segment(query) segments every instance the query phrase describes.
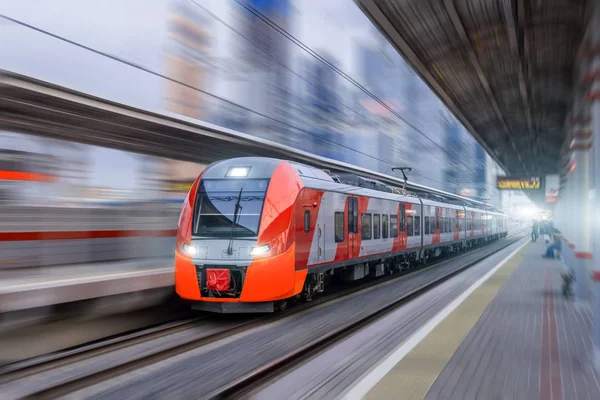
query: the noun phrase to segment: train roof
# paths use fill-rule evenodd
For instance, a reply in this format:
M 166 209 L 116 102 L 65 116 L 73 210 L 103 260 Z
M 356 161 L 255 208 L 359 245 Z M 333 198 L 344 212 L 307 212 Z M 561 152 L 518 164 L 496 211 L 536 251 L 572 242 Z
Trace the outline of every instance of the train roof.
M 463 205 L 448 203 L 444 203 L 424 198 L 426 199 L 422 199 L 422 201 L 424 205 L 440 207 L 447 208 L 451 209 L 464 210 L 464 206 Z
M 305 164 L 293 161 L 264 157 L 240 157 L 214 162 L 206 169 L 204 178 L 208 179 L 223 178 L 230 167 L 251 167 L 248 172 L 247 178 L 254 179 L 267 179 L 271 177 L 277 166 L 283 161 L 288 162 L 298 173 L 305 186 L 311 188 L 330 191 L 334 191 L 410 203 L 420 203 L 453 209 L 461 209 L 465 208 L 470 211 L 505 214 L 491 207 L 483 207 L 454 199 L 448 199 L 437 194 L 424 191 L 403 192 L 400 188 L 387 184 L 377 180 L 347 173 L 335 173 Z

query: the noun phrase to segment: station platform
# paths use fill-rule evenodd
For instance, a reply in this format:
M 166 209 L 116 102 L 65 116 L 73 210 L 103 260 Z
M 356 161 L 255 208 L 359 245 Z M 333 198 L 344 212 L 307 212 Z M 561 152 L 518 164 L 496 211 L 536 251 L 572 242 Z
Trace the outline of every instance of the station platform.
M 124 260 L 113 262 L 104 262 L 53 266 L 6 269 L 0 269 L 0 313 L 4 313 L 79 301 L 163 288 L 171 290 L 174 284 L 173 263 L 173 258 L 162 257 L 158 258 Z
M 600 375 L 594 370 L 592 360 L 592 323 L 591 306 L 577 303 L 563 297 L 561 291 L 561 273 L 564 269 L 560 261 L 541 258 L 545 245 L 539 242 L 528 244 L 491 270 L 393 351 L 381 360 L 346 393 L 345 399 L 553 399 L 600 399 Z

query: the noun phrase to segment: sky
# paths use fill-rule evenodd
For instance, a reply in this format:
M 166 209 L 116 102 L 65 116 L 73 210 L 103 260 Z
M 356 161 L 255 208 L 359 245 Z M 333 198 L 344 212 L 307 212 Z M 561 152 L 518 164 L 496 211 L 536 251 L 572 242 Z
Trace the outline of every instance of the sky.
M 0 14 L 13 18 L 92 48 L 163 74 L 165 73 L 165 50 L 167 43 L 167 18 L 170 0 L 0 0 Z M 27 28 L 0 19 L 0 29 L 5 40 L 0 41 L 0 68 L 31 76 L 111 100 L 154 111 L 163 111 L 163 95 L 166 82 L 161 78 Z M 294 0 L 293 5 L 294 21 L 289 32 L 314 51 L 332 56 L 341 70 L 360 82 L 355 52 L 357 43 L 374 43 L 380 35 L 352 0 Z M 89 157 L 95 172 L 92 177 L 94 186 L 129 187 L 136 184 L 136 156 L 117 151 L 95 147 L 89 149 Z M 231 44 L 236 37 L 231 29 L 212 19 L 212 32 L 219 39 L 214 42 L 213 54 L 225 64 L 236 57 L 235 48 Z M 230 24 L 234 14 L 241 7 L 233 0 L 194 0 L 201 6 Z M 234 97 L 226 84 L 215 85 L 210 90 L 217 95 L 226 98 Z M 440 103 L 436 96 L 431 96 L 433 102 Z M 424 129 L 437 129 L 426 125 Z M 295 56 L 304 53 L 296 51 Z
M 164 51 L 167 35 L 166 17 L 170 0 L 30 0 L 24 1 L 0 0 L 1 14 L 163 74 Z M 115 101 L 155 111 L 162 110 L 163 80 L 147 73 L 5 20 L 0 20 L 2 36 L 11 40 L 0 40 L 0 68 L 45 80 Z M 347 72 L 352 73 L 352 37 L 368 37 L 369 30 L 373 29 L 366 18 L 350 0 L 321 0 L 317 8 L 313 0 L 302 0 L 293 2 L 295 18 L 292 34 L 317 51 L 324 51 L 333 55 Z M 90 161 L 96 173 L 92 177 L 94 186 L 128 187 L 135 183 L 135 176 L 131 172 L 136 158 L 123 152 L 95 147 L 89 150 Z M 198 0 L 200 4 L 221 18 L 227 20 L 236 4 L 231 0 Z M 229 51 L 226 40 L 219 40 L 214 53 L 226 58 Z M 215 22 L 215 35 L 226 35 L 229 29 Z

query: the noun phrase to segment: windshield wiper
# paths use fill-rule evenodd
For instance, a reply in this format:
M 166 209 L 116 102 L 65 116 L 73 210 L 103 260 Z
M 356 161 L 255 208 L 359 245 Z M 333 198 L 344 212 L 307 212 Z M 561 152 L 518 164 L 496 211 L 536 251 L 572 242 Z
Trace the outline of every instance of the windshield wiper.
M 239 212 L 242 208 L 240 205 L 243 188 L 241 188 L 236 202 L 234 212 L 231 230 L 230 235 L 230 239 L 229 244 L 227 250 L 227 255 L 232 255 L 233 253 L 233 243 L 234 233 L 237 222 L 238 216 L 239 216 Z

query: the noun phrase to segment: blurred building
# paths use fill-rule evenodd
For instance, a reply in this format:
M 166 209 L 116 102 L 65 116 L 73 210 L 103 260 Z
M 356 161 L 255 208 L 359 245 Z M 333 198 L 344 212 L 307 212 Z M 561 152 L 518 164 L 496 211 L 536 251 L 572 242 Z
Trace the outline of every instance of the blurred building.
M 164 101 L 166 109 L 172 112 L 196 119 L 206 119 L 208 115 L 209 98 L 201 93 L 198 89 L 207 90 L 210 82 L 209 69 L 207 61 L 211 51 L 210 19 L 205 16 L 201 10 L 188 0 L 171 0 L 168 14 L 168 36 L 166 52 L 166 75 L 178 82 L 166 81 Z
M 205 14 L 203 10 L 188 0 L 171 0 L 168 14 L 168 39 L 166 53 L 166 62 L 167 76 L 188 86 L 170 81 L 165 82 L 165 108 L 172 112 L 189 117 L 210 122 L 214 117 L 211 113 L 213 101 L 194 87 L 210 92 L 211 86 L 211 75 L 215 75 L 210 66 L 210 59 L 214 57 L 213 40 L 211 33 L 213 21 Z M 198 168 L 192 163 L 170 160 L 161 160 L 151 157 L 143 157 L 141 173 L 148 198 L 156 198 L 165 192 L 181 198 L 181 192 L 187 192 L 193 181 L 198 175 Z
M 478 197 L 485 198 L 488 196 L 487 183 L 487 155 L 484 149 L 479 143 L 475 142 L 474 145 L 475 151 L 475 155 L 473 173 L 473 180 L 476 190 L 476 194 Z
M 343 141 L 339 131 L 341 119 L 341 112 L 338 97 L 340 93 L 340 77 L 338 73 L 318 58 L 307 55 L 302 61 L 303 88 L 302 92 L 304 115 L 304 127 L 313 134 L 303 134 L 307 138 L 303 149 L 325 157 L 341 160 L 345 150 L 339 145 Z M 317 51 L 332 66 L 337 66 L 337 61 L 325 51 Z
M 257 113 L 252 113 L 240 110 L 239 112 L 245 114 L 243 130 L 265 138 L 280 140 L 286 137 L 289 127 L 271 120 L 276 119 L 287 124 L 291 119 L 291 101 L 290 88 L 292 84 L 289 71 L 280 65 L 288 65 L 291 42 L 284 34 L 290 30 L 292 22 L 290 0 L 249 0 L 245 2 L 248 8 L 233 3 L 236 19 L 234 24 L 243 36 L 240 40 L 239 56 L 245 64 L 245 74 L 250 84 L 245 86 L 244 93 L 240 93 L 239 102 Z M 275 29 L 272 24 L 276 25 L 280 29 Z
M 455 162 L 455 157 L 460 157 L 464 150 L 461 138 L 461 125 L 453 118 L 446 118 L 445 123 L 445 134 L 444 147 L 447 151 L 445 155 L 444 177 L 443 181 L 444 185 L 444 190 L 454 193 L 459 193 L 469 191 L 469 178 L 468 173 L 465 177 L 465 172 L 462 164 Z
M 368 114 L 368 118 L 362 120 L 362 125 L 373 131 L 369 142 L 375 143 L 373 155 L 378 159 L 374 168 L 382 172 L 390 172 L 390 167 L 403 166 L 416 167 L 415 146 L 419 146 L 421 138 L 410 133 L 410 129 L 391 112 L 388 107 L 397 113 L 410 118 L 416 116 L 419 111 L 419 92 L 413 81 L 416 76 L 411 75 L 411 70 L 384 38 L 379 33 L 374 33 L 375 41 L 366 43 L 358 43 L 356 47 L 357 58 L 360 74 L 360 83 L 370 92 L 385 104 L 385 106 L 376 99 L 361 91 L 359 95 L 362 107 Z

